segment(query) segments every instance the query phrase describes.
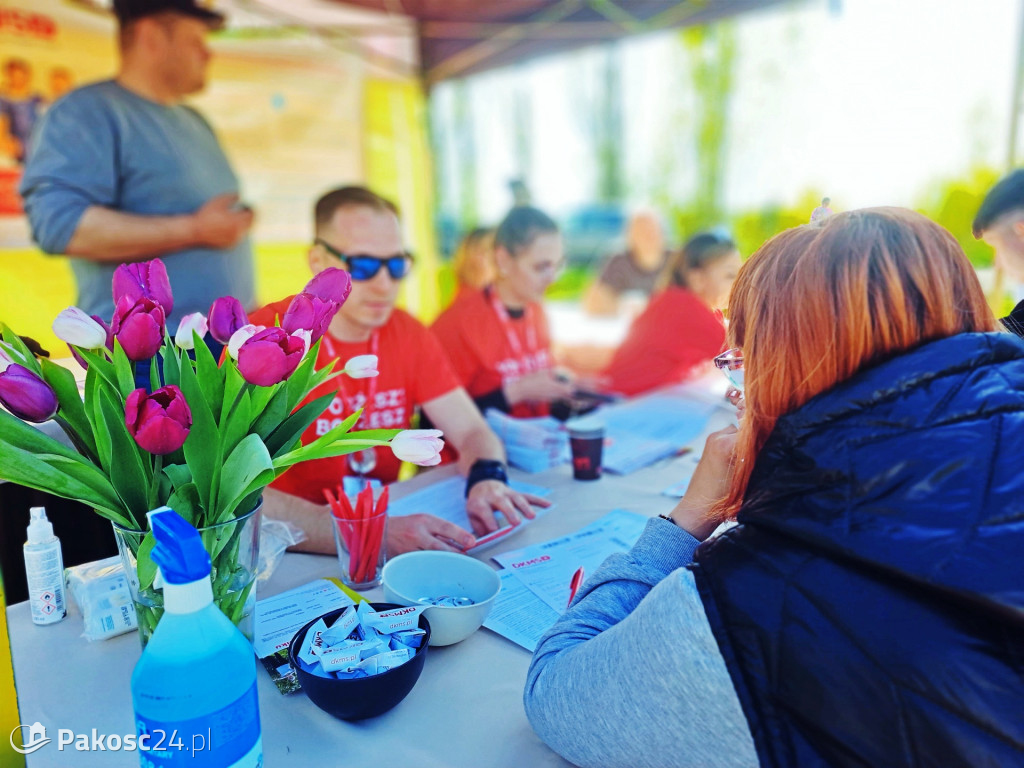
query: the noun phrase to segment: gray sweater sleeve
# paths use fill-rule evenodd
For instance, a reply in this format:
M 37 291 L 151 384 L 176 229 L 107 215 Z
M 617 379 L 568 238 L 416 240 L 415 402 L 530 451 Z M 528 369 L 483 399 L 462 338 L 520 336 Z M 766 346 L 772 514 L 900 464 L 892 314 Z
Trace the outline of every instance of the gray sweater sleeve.
M 581 766 L 639 768 L 660 766 L 714 768 L 752 768 L 759 765 L 748 726 L 706 616 L 691 573 L 682 567 L 690 563 L 698 541 L 670 522 L 654 518 L 629 553 L 609 557 L 593 577 L 586 581 L 570 608 L 541 640 L 529 670 L 524 698 L 527 715 L 539 737 L 563 757 Z

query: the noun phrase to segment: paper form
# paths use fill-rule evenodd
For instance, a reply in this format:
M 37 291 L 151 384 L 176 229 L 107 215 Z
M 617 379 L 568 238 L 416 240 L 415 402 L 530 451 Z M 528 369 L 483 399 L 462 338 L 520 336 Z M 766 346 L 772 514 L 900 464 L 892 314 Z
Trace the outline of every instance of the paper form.
M 501 589 L 483 626 L 505 637 L 533 653 L 540 639 L 559 617 L 560 612 L 549 607 L 508 571 L 498 573 L 501 580 Z
M 566 609 L 569 598 L 571 580 L 576 570 L 582 567 L 588 576 L 596 572 L 607 557 L 618 552 L 626 552 L 639 537 L 647 523 L 645 516 L 623 510 L 616 510 L 575 533 L 547 542 L 498 555 L 493 558 L 549 607 L 559 613 Z
M 466 511 L 464 493 L 465 479 L 459 476 L 454 476 L 428 486 L 400 499 L 389 501 L 388 514 L 392 517 L 404 516 L 420 513 L 427 513 L 441 518 L 471 532 L 473 530 Z M 486 540 L 466 552 L 472 554 L 482 551 L 520 530 L 532 521 L 524 518 L 517 527 L 505 525 L 493 534 L 481 538 Z M 508 484 L 515 491 L 543 497 L 550 495 L 550 489 L 512 479 Z M 539 516 L 551 508 L 534 507 L 535 513 Z M 499 522 L 505 522 L 502 516 L 498 513 Z
M 599 414 L 606 426 L 607 439 L 602 464 L 605 469 L 616 474 L 628 474 L 673 454 L 700 435 L 706 427 L 709 417 L 721 406 L 708 402 L 690 399 L 683 401 L 677 397 L 655 395 L 600 410 Z
M 277 595 L 257 601 L 256 607 L 253 649 L 281 693 L 290 693 L 300 689 L 297 678 L 288 661 L 288 650 L 290 642 L 297 631 L 309 621 L 328 612 L 353 604 L 353 600 L 332 580 L 320 579 Z

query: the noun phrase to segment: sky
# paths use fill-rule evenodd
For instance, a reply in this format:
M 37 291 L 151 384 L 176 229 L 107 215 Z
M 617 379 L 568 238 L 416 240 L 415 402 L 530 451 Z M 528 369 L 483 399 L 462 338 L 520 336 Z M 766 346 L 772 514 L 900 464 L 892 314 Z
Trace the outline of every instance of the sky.
M 976 165 L 1005 168 L 1012 87 L 1023 0 L 808 0 L 748 14 L 736 21 L 737 49 L 736 81 L 731 102 L 725 201 L 731 211 L 795 202 L 810 189 L 830 195 L 837 209 L 886 204 L 913 206 L 940 180 L 964 176 Z M 475 145 L 476 203 L 483 220 L 500 218 L 509 203 L 507 179 L 518 174 L 513 113 L 515 103 L 530 105 L 531 160 L 527 174 L 537 203 L 559 214 L 592 200 L 597 183 L 586 103 L 600 89 L 605 57 L 611 55 L 621 70 L 624 85 L 625 139 L 622 146 L 629 203 L 643 204 L 660 184 L 681 202 L 692 193 L 695 180 L 692 131 L 695 103 L 675 33 L 657 33 L 625 40 L 612 53 L 596 48 L 471 77 L 465 84 Z M 438 158 L 450 188 L 458 190 L 455 155 L 467 151 L 453 136 L 468 129 L 442 121 L 443 129 L 434 133 L 447 148 Z M 445 84 L 435 94 L 439 114 L 451 109 L 455 86 Z

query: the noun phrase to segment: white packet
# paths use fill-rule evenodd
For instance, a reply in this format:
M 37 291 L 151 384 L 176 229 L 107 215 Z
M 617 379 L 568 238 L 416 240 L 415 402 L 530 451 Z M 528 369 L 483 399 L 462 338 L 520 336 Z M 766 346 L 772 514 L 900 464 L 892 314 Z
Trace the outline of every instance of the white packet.
M 134 605 L 120 556 L 115 556 L 65 569 L 65 577 L 68 587 L 84 619 L 84 636 L 90 641 L 109 639 L 137 628 L 137 619 Z

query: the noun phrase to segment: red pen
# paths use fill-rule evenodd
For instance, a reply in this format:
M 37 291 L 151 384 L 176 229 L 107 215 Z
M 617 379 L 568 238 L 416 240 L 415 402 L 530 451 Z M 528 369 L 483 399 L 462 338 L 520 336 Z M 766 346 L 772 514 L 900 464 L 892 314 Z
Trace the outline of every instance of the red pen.
M 572 577 L 570 584 L 570 593 L 567 606 L 571 605 L 572 601 L 576 594 L 584 579 L 584 568 L 580 567 L 575 572 Z

